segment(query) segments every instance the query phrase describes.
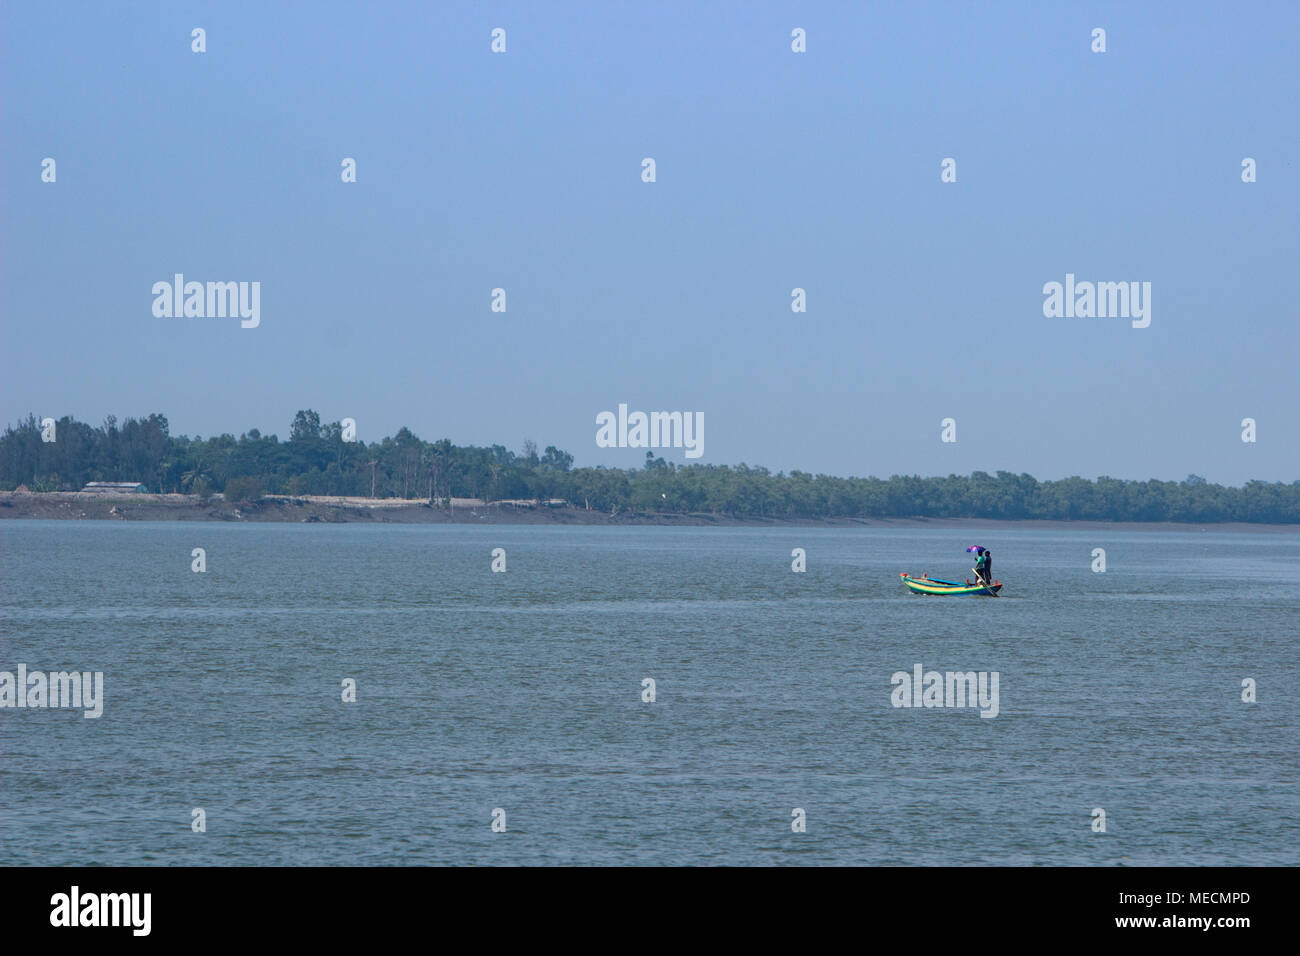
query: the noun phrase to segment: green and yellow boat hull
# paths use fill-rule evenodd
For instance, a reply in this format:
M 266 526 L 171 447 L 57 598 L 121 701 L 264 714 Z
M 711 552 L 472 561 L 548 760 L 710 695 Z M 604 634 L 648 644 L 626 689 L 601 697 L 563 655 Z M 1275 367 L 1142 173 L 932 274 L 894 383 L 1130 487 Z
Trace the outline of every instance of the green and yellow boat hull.
M 918 578 L 903 572 L 900 576 L 904 585 L 913 593 L 945 596 L 962 595 L 996 596 L 1003 586 L 996 579 L 991 585 L 973 584 L 966 582 L 955 582 L 929 578 L 924 576 Z

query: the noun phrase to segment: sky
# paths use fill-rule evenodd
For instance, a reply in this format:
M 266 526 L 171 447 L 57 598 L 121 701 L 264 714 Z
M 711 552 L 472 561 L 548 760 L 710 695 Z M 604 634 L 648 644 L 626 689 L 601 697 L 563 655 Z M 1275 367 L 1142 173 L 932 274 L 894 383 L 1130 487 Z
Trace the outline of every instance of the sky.
M 167 415 L 173 434 L 274 433 L 285 439 L 298 408 L 357 422 L 358 438 L 375 441 L 405 425 L 426 440 L 564 448 L 582 465 L 638 466 L 644 449 L 597 447 L 596 415 L 619 407 L 703 414 L 703 455 L 694 461 L 846 475 L 1027 472 L 1036 476 L 1293 481 L 1300 478 L 1300 184 L 1300 5 L 1030 3 L 50 3 L 7 0 L 0 13 L 0 419 Z M 1150 283 L 1150 326 L 1136 329 L 1128 318 L 1044 316 L 1044 285 L 1076 281 Z M 260 282 L 260 321 L 155 315 L 155 282 Z M 806 312 L 792 312 L 793 289 L 805 290 Z M 942 182 L 943 160 L 954 159 L 956 182 Z M 492 52 L 495 28 L 505 30 L 505 53 Z M 1242 182 L 1245 158 L 1254 159 L 1256 182 Z M 943 419 L 955 420 L 955 441 L 943 441 Z

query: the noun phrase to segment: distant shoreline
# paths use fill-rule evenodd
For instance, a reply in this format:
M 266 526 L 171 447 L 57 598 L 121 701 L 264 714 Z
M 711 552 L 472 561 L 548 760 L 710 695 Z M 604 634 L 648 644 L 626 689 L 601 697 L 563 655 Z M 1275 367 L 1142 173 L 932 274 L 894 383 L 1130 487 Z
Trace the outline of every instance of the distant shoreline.
M 817 518 L 767 517 L 622 511 L 614 514 L 576 507 L 503 502 L 487 504 L 471 499 L 453 499 L 453 507 L 430 508 L 424 500 L 313 496 L 268 496 L 254 505 L 226 503 L 220 496 L 54 492 L 42 493 L 0 492 L 0 518 L 21 519 L 147 521 L 205 521 L 299 523 L 441 524 L 728 527 L 840 527 L 966 529 L 1051 528 L 1130 530 L 1193 530 L 1300 534 L 1300 524 L 1135 522 L 1080 520 L 957 518 Z

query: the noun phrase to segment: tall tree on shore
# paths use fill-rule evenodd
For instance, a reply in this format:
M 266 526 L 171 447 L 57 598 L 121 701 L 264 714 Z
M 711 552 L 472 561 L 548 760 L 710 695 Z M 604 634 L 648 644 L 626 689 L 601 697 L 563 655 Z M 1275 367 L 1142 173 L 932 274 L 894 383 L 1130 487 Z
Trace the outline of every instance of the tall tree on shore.
M 305 441 L 313 441 L 321 437 L 321 423 L 319 414 L 313 410 L 298 410 L 291 426 L 290 441 L 300 442 Z
M 449 439 L 445 438 L 431 444 L 427 461 L 430 479 L 430 488 L 429 503 L 432 507 L 436 503 L 438 484 L 439 479 L 445 469 L 453 447 Z M 451 496 L 449 492 L 447 496 L 449 509 Z

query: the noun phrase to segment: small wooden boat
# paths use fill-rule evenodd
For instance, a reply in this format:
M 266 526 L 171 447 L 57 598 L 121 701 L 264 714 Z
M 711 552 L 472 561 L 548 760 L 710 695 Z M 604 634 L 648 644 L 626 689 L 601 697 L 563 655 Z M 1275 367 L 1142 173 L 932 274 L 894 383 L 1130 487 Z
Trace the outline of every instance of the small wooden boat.
M 996 596 L 1003 586 L 996 579 L 991 585 L 973 584 L 969 582 L 955 582 L 929 578 L 924 575 L 918 578 L 905 573 L 899 573 L 903 584 L 914 593 L 929 595 L 971 595 Z

